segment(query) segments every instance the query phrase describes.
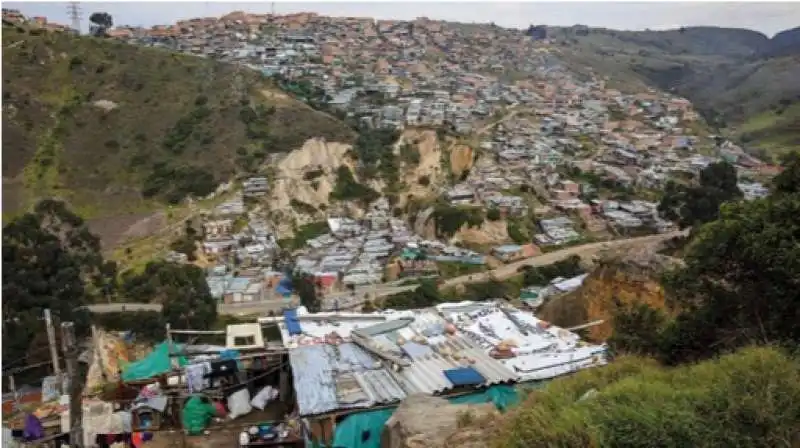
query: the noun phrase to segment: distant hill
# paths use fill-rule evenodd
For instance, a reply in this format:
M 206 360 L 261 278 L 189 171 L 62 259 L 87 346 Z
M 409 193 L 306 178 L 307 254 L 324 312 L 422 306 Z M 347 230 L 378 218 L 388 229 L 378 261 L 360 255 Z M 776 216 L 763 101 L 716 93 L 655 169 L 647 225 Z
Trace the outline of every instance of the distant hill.
M 314 136 L 348 144 L 355 136 L 345 124 L 285 95 L 255 71 L 243 67 L 238 76 L 235 67 L 200 58 L 94 38 L 3 25 L 3 220 L 23 210 L 40 197 L 57 197 L 65 199 L 86 218 L 105 218 L 158 209 L 162 203 L 178 202 L 187 195 L 204 196 L 235 176 L 256 171 L 270 153 L 290 151 Z
M 580 27 L 548 29 L 547 37 L 555 40 L 562 59 L 579 70 L 583 67 L 591 67 L 595 72 L 611 76 L 621 87 L 647 84 L 688 97 L 712 124 L 728 128 L 738 135 L 738 127 L 754 117 L 770 112 L 778 111 L 800 101 L 800 36 L 800 27 L 779 33 L 772 38 L 751 30 L 708 27 L 693 27 L 664 31 L 621 31 Z M 785 141 L 794 141 L 792 128 L 788 129 L 779 123 L 777 132 L 790 135 Z M 776 145 L 772 142 L 764 146 L 769 149 L 787 149 L 782 145 Z M 759 140 L 750 138 L 747 144 L 760 146 Z

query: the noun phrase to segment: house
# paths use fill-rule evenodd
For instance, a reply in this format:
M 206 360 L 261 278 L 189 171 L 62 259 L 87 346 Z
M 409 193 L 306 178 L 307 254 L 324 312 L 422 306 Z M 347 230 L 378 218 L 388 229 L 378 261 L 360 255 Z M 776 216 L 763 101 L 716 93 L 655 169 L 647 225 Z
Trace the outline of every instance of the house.
M 438 266 L 433 260 L 407 260 L 400 263 L 400 270 L 399 277 L 404 278 L 426 276 L 434 276 L 439 274 Z
M 463 185 L 455 185 L 451 190 L 447 192 L 447 198 L 451 203 L 456 204 L 469 204 L 473 202 L 475 198 L 475 193 L 470 187 Z
M 225 290 L 223 294 L 223 299 L 224 303 L 229 304 L 264 301 L 266 297 L 264 284 L 258 279 L 243 277 L 233 277 L 225 286 Z
M 260 323 L 247 323 L 245 324 L 236 324 L 228 325 L 226 329 L 226 348 L 235 350 L 261 348 L 265 347 L 265 344 Z
M 207 240 L 214 240 L 229 237 L 233 230 L 233 221 L 229 219 L 220 219 L 216 220 L 210 220 L 203 223 L 204 235 Z
M 262 196 L 266 195 L 269 189 L 268 181 L 266 177 L 255 177 L 247 179 L 243 182 L 243 193 L 245 197 L 255 197 Z
M 510 245 L 504 245 L 493 248 L 492 253 L 495 257 L 504 262 L 509 262 L 534 255 L 535 251 L 533 249 L 534 245 L 527 245 L 523 246 L 519 245 Z

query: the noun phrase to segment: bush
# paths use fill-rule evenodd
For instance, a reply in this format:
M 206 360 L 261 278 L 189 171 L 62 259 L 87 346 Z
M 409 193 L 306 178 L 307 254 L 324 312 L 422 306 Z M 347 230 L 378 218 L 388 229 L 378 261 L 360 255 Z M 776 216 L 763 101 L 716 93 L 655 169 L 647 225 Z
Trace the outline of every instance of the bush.
M 426 186 L 430 185 L 430 177 L 426 175 L 425 175 L 418 177 L 418 183 L 422 186 Z
M 312 215 L 316 213 L 317 209 L 312 205 L 299 200 L 293 198 L 290 202 L 291 207 L 297 211 L 305 214 Z
M 524 275 L 523 282 L 525 286 L 544 286 L 548 284 L 553 280 L 560 277 L 565 278 L 570 278 L 580 275 L 583 271 L 580 265 L 581 260 L 579 256 L 574 255 L 568 258 L 548 265 L 535 267 L 527 266 L 523 268 Z
M 481 225 L 485 218 L 483 210 L 478 208 L 462 207 L 457 207 L 442 203 L 436 206 L 432 216 L 435 222 L 437 234 L 447 237 L 451 237 L 466 224 L 470 227 L 476 227 Z
M 136 339 L 151 342 L 160 342 L 164 340 L 165 334 L 165 321 L 161 313 L 157 311 L 134 311 L 134 312 L 100 313 L 91 315 L 92 323 L 104 329 L 114 331 L 131 331 Z
M 798 416 L 800 412 L 800 363 L 775 348 L 746 348 L 716 360 L 674 369 L 661 369 L 652 361 L 639 358 L 620 358 L 609 366 L 582 371 L 566 378 L 555 380 L 543 389 L 532 392 L 528 399 L 510 412 L 508 418 L 496 429 L 496 445 L 506 447 L 572 447 L 603 446 L 626 447 L 653 446 L 720 447 L 724 446 L 757 447 L 794 446 L 798 441 Z M 598 391 L 594 397 L 580 400 L 591 389 Z
M 346 166 L 342 165 L 337 170 L 337 176 L 336 183 L 333 190 L 330 194 L 330 199 L 346 201 L 349 200 L 356 200 L 361 202 L 367 204 L 381 197 L 376 191 L 369 187 L 359 183 L 355 179 L 351 170 Z
M 501 219 L 501 215 L 500 211 L 496 208 L 490 208 L 487 212 L 486 216 L 488 220 L 493 221 L 497 221 Z
M 179 203 L 188 195 L 193 195 L 199 197 L 204 197 L 215 191 L 217 184 L 213 174 L 201 168 L 186 166 L 175 168 L 163 163 L 158 163 L 153 166 L 153 172 L 145 179 L 142 191 L 143 196 L 148 197 L 160 196 L 170 203 Z

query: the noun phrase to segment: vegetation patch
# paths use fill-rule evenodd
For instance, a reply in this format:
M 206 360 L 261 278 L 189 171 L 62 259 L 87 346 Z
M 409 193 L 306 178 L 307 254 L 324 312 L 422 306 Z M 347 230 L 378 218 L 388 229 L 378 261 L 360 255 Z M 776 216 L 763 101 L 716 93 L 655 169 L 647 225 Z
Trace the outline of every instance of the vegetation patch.
M 482 208 L 453 206 L 445 203 L 440 203 L 436 205 L 432 216 L 434 220 L 437 234 L 446 237 L 451 237 L 465 225 L 472 227 L 479 227 L 484 221 L 485 217 L 485 213 Z
M 800 413 L 800 363 L 775 348 L 746 348 L 737 353 L 696 365 L 670 369 L 659 368 L 654 361 L 634 357 L 618 359 L 609 366 L 582 371 L 571 376 L 553 381 L 543 389 L 532 391 L 526 400 L 517 407 L 486 437 L 496 438 L 491 445 L 499 447 L 569 447 L 582 448 L 592 446 L 724 446 L 757 447 L 789 446 L 798 441 L 797 417 Z
M 333 190 L 330 194 L 330 200 L 351 201 L 357 201 L 366 205 L 379 198 L 380 194 L 376 191 L 368 186 L 358 183 L 349 167 L 342 165 L 337 170 L 336 182 Z

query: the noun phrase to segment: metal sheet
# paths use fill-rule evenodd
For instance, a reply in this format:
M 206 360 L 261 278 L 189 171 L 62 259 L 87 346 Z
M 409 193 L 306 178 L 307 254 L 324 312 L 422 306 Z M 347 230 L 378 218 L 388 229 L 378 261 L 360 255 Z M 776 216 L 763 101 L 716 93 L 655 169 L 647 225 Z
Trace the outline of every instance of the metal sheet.
M 320 414 L 340 409 L 367 408 L 375 405 L 400 401 L 407 395 L 395 378 L 374 358 L 354 344 L 345 343 L 337 346 L 323 344 L 303 346 L 291 350 L 289 355 L 293 373 L 293 378 L 299 411 L 302 416 Z

